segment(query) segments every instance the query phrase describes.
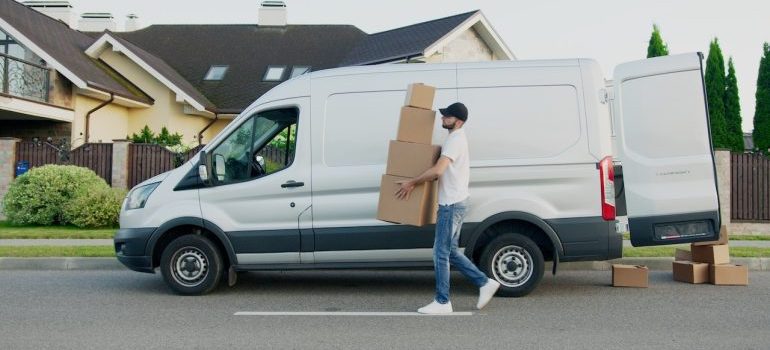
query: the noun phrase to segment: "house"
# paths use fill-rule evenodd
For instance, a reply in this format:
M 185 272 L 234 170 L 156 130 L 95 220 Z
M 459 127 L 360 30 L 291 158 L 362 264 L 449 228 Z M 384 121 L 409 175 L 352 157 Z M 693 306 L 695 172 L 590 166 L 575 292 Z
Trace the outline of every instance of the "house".
M 474 11 L 372 34 L 366 33 L 352 25 L 291 25 L 286 20 L 287 7 L 280 1 L 264 1 L 255 16 L 255 23 L 224 25 L 154 25 L 139 29 L 137 16 L 129 15 L 125 31 L 117 32 L 114 18 L 109 13 L 87 13 L 76 24 L 72 7 L 67 1 L 28 1 L 22 4 L 12 0 L 0 0 L 0 83 L 0 137 L 68 139 L 73 148 L 87 142 L 109 142 L 137 132 L 146 125 L 156 132 L 164 126 L 183 135 L 183 143 L 190 145 L 205 143 L 213 137 L 254 100 L 283 81 L 307 72 L 343 66 L 404 63 L 509 60 L 516 59 L 480 10 Z

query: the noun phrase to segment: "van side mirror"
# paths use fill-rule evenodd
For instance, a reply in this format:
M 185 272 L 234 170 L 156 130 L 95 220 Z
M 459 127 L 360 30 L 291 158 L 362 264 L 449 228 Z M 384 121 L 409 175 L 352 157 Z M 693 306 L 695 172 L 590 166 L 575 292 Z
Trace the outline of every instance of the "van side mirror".
M 221 154 L 217 154 L 216 153 L 215 158 L 214 170 L 216 178 L 219 181 L 224 181 L 225 175 L 225 159 L 223 155 Z
M 209 158 L 206 151 L 200 151 L 200 159 L 198 167 L 198 174 L 200 179 L 204 184 L 208 185 L 210 184 L 209 179 L 209 165 L 208 167 L 209 162 Z
M 259 165 L 260 165 L 263 170 L 265 166 L 265 161 L 263 156 L 259 155 L 257 157 L 256 155 L 256 160 Z

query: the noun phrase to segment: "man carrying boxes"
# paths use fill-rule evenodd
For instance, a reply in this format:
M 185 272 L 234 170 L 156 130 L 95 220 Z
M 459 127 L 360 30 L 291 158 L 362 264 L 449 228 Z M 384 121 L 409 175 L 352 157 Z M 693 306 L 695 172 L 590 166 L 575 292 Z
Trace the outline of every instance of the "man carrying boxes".
M 438 207 L 434 245 L 434 268 L 436 276 L 436 294 L 433 302 L 417 311 L 421 313 L 432 314 L 452 313 L 453 309 L 449 300 L 449 269 L 450 263 L 457 268 L 480 289 L 477 308 L 481 309 L 490 301 L 499 287 L 499 283 L 489 278 L 474 265 L 469 259 L 459 252 L 458 246 L 461 227 L 468 207 L 470 166 L 467 139 L 462 127 L 467 120 L 468 114 L 467 108 L 461 103 L 455 103 L 440 111 L 442 115 L 442 127 L 449 131 L 449 135 L 441 149 L 440 157 L 436 163 L 418 175 L 396 181 L 398 185 L 395 193 L 396 197 L 408 203 L 413 194 L 424 196 L 427 186 L 432 184 L 438 178 Z M 407 105 L 427 109 L 432 107 L 434 89 L 421 84 L 411 84 L 407 94 Z M 403 126 L 410 121 L 402 110 L 399 131 L 399 141 L 405 140 L 415 130 Z M 388 169 L 400 169 L 397 165 L 391 163 L 401 162 L 392 159 L 392 152 L 388 160 Z M 384 196 L 389 196 L 385 191 L 385 176 L 380 197 L 381 210 Z M 425 103 L 426 89 L 429 90 L 430 104 Z M 390 151 L 397 147 L 406 147 L 392 142 Z M 429 131 L 432 135 L 432 122 Z M 414 157 L 410 154 L 404 158 Z

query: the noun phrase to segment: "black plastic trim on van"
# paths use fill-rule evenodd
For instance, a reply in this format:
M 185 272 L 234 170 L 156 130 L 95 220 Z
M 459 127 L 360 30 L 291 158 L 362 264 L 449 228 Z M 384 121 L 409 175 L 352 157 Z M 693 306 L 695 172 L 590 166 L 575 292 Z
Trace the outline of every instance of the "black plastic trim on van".
M 565 251 L 561 257 L 561 261 L 565 262 L 574 261 L 601 261 L 622 257 L 622 234 L 616 231 L 616 221 L 606 221 L 601 217 L 580 217 L 578 218 L 546 219 L 547 224 L 552 227 L 557 234 L 562 243 Z
M 216 225 L 204 219 L 193 217 L 181 217 L 169 221 L 163 224 L 155 230 L 149 239 L 145 251 L 145 256 L 152 257 L 156 245 L 161 236 L 173 228 L 181 226 L 188 225 L 204 228 L 213 233 L 222 243 L 231 262 L 235 263 L 237 262 L 233 247 L 226 234 Z M 158 262 L 151 261 L 153 267 Z
M 465 255 L 470 258 L 474 255 L 476 249 L 483 249 L 483 247 L 477 247 L 477 242 L 485 230 L 497 223 L 510 220 L 521 220 L 533 224 L 542 230 L 550 240 L 558 256 L 554 257 L 554 260 L 559 259 L 564 255 L 564 248 L 559 237 L 552 227 L 543 220 L 536 216 L 525 212 L 502 212 L 494 215 L 486 219 L 477 225 L 471 233 L 465 237 L 461 236 L 460 241 L 460 245 L 466 247 L 465 251 Z
M 207 186 L 200 180 L 198 172 L 198 168 L 200 164 L 200 160 L 192 166 L 192 167 L 179 181 L 173 190 L 178 191 L 203 188 Z
M 122 228 L 117 231 L 114 237 L 114 246 L 117 260 L 130 269 L 135 271 L 149 273 L 154 273 L 150 256 L 144 255 L 147 243 L 150 236 L 156 229 L 154 226 L 147 228 Z
M 645 217 L 629 217 L 629 230 L 631 233 L 631 242 L 633 246 L 647 246 L 710 241 L 718 239 L 719 233 L 718 227 L 719 221 L 719 211 L 709 211 L 707 212 L 667 215 L 661 215 Z

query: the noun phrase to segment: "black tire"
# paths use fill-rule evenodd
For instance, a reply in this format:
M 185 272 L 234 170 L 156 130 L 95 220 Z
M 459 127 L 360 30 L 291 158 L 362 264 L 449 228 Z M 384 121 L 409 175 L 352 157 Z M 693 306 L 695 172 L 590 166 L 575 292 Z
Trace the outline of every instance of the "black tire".
M 481 257 L 480 266 L 481 270 L 501 284 L 496 295 L 507 297 L 520 297 L 525 296 L 534 290 L 542 279 L 544 271 L 544 260 L 542 252 L 535 242 L 523 235 L 515 233 L 507 233 L 494 238 L 485 248 Z
M 223 274 L 223 261 L 217 246 L 207 238 L 203 236 L 190 234 L 179 237 L 170 242 L 163 251 L 160 263 L 160 269 L 165 282 L 174 292 L 184 295 L 201 295 L 209 293 L 218 286 Z

